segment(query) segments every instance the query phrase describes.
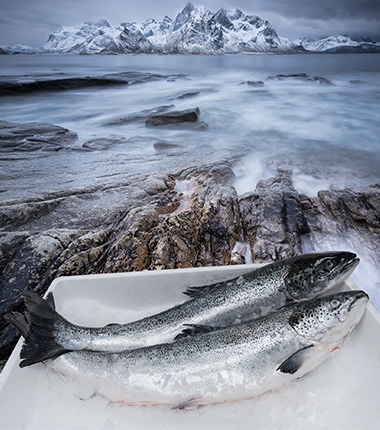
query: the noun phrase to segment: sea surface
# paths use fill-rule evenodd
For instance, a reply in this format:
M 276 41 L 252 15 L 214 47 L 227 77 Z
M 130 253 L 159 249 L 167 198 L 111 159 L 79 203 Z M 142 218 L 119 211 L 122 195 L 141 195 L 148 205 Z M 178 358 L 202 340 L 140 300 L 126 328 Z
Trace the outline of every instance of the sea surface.
M 134 71 L 161 74 L 160 78 L 132 85 L 53 92 L 37 92 L 32 94 L 0 97 L 0 119 L 13 122 L 48 122 L 68 128 L 78 134 L 78 139 L 69 149 L 56 152 L 0 153 L 1 202 L 13 202 L 38 197 L 53 192 L 84 188 L 100 184 L 112 185 L 140 175 L 176 170 L 184 166 L 235 158 L 236 190 L 241 194 L 254 190 L 258 180 L 271 177 L 280 165 L 292 170 L 294 183 L 298 191 L 313 196 L 320 190 L 351 188 L 358 190 L 380 183 L 380 54 L 317 54 L 313 55 L 257 55 L 167 56 L 163 55 L 127 56 L 0 56 L 0 81 L 26 82 L 37 79 L 49 79 L 78 76 L 96 76 Z M 143 120 L 116 125 L 108 123 L 134 113 L 164 105 L 176 110 L 199 107 L 201 114 L 199 120 L 208 123 L 208 130 L 156 129 L 146 128 Z M 272 80 L 267 76 L 299 73 L 327 78 L 333 85 L 296 79 Z M 90 151 L 81 146 L 90 140 L 106 137 L 125 138 L 103 146 L 98 142 Z M 166 142 L 168 146 L 154 146 L 158 142 Z M 251 85 L 247 83 L 261 81 L 263 85 Z
M 237 188 L 240 193 L 253 190 L 257 180 L 271 176 L 280 162 L 292 167 L 299 190 L 314 194 L 320 189 L 352 187 L 360 187 L 380 182 L 380 55 L 331 55 L 314 55 L 144 56 L 0 56 L 0 81 L 19 81 L 76 76 L 94 76 L 132 71 L 184 76 L 119 87 L 99 88 L 3 97 L 0 104 L 0 119 L 13 122 L 50 122 L 67 128 L 78 133 L 79 138 L 74 146 L 80 148 L 86 140 L 112 136 L 139 137 L 125 145 L 121 144 L 93 152 L 61 151 L 54 154 L 36 153 L 21 157 L 1 156 L 1 200 L 13 200 L 64 188 L 89 186 L 100 177 L 107 181 L 118 181 L 126 174 L 160 171 L 176 164 L 204 162 L 244 154 L 234 170 L 238 177 Z M 105 124 L 133 113 L 163 105 L 174 105 L 173 110 L 200 107 L 200 119 L 209 125 L 208 131 L 170 130 L 153 130 L 145 127 L 144 121 L 115 126 Z M 334 85 L 288 79 L 281 81 L 266 79 L 269 75 L 302 73 L 328 78 Z M 179 145 L 169 153 L 154 150 L 154 138 Z M 28 172 L 28 189 L 25 188 L 21 172 Z M 248 85 L 247 81 L 262 81 L 265 85 L 258 87 Z M 187 93 L 197 93 L 189 97 L 177 98 Z

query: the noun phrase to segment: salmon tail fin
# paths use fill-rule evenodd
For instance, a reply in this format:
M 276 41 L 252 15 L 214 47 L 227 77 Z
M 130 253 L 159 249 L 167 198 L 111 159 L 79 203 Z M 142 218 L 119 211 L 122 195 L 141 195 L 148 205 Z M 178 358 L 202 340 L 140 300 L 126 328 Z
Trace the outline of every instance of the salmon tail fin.
M 53 293 L 54 292 L 49 292 L 46 298 L 45 299 L 45 300 L 50 306 L 52 308 L 55 310 L 56 309 L 54 296 Z
M 30 327 L 26 319 L 18 312 L 10 312 L 6 314 L 5 313 L 4 318 L 5 320 L 15 326 L 19 331 L 24 338 L 26 338 L 27 337 L 29 333 Z
M 18 329 L 25 339 L 24 343 L 21 350 L 20 358 L 23 359 L 20 363 L 20 367 L 24 367 L 57 357 L 65 353 L 70 351 L 59 344 L 56 339 L 55 332 L 56 323 L 69 323 L 60 315 L 44 300 L 36 294 L 26 290 L 22 294 L 29 312 L 24 319 L 21 314 L 15 312 L 7 315 L 7 320 L 11 323 Z

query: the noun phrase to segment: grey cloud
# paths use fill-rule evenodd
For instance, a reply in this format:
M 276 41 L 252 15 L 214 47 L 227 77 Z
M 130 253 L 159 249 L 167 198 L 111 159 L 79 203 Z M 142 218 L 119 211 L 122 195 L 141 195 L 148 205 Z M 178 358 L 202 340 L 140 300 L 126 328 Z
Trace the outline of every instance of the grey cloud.
M 246 0 L 238 0 L 240 7 L 249 10 L 255 9 L 263 11 L 276 12 L 287 17 L 321 19 L 344 18 L 361 18 L 380 19 L 380 2 L 371 0 L 337 0 L 333 1 L 329 0 L 304 0 L 288 0 L 284 1 L 272 0 L 259 0 L 254 3 Z

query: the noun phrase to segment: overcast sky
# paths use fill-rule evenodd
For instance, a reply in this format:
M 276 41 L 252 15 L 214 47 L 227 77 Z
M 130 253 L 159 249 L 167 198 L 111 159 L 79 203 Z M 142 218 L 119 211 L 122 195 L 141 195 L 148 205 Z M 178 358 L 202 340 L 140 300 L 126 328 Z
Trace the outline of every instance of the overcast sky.
M 141 22 L 152 17 L 159 22 L 166 15 L 174 19 L 177 13 L 186 5 L 187 1 L 171 0 L 20 0 L 0 0 L 0 44 L 23 44 L 31 46 L 42 46 L 47 40 L 48 36 L 62 25 L 73 26 L 91 20 L 107 19 L 112 26 L 116 26 L 123 22 Z M 232 9 L 238 8 L 247 14 L 257 15 L 271 23 L 280 36 L 292 39 L 305 36 L 312 37 L 321 37 L 336 34 L 342 34 L 371 36 L 380 42 L 380 0 L 374 0 L 203 0 L 191 2 L 195 5 L 202 5 L 215 12 L 221 8 Z

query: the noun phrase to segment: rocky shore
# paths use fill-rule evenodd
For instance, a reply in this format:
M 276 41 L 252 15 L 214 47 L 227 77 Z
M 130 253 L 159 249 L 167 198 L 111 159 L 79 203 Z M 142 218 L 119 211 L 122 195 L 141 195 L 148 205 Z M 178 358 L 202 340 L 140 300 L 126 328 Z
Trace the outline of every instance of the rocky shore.
M 330 238 L 328 247 L 333 249 L 344 244 L 369 258 L 372 265 L 380 266 L 380 185 L 375 185 L 364 192 L 349 189 L 337 191 L 320 191 L 315 198 L 299 193 L 294 186 L 291 170 L 279 166 L 275 176 L 252 185 L 252 192 L 239 197 L 234 186 L 233 160 L 210 165 L 193 166 L 177 171 L 150 175 L 111 187 L 96 187 L 75 192 L 50 195 L 42 199 L 5 203 L 0 206 L 0 265 L 1 269 L 0 334 L 0 359 L 7 359 L 19 335 L 4 319 L 4 314 L 11 310 L 25 310 L 19 295 L 25 288 L 43 294 L 55 277 L 69 275 L 149 270 L 243 263 L 248 261 L 261 262 L 277 260 L 307 251 L 326 249 L 326 237 Z M 74 136 L 66 130 L 55 144 Z

